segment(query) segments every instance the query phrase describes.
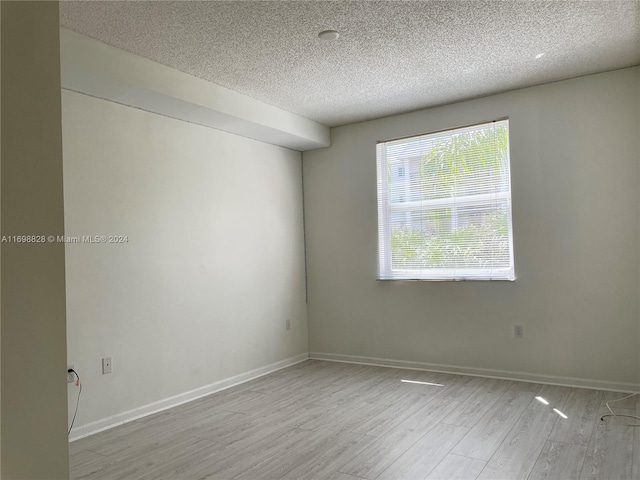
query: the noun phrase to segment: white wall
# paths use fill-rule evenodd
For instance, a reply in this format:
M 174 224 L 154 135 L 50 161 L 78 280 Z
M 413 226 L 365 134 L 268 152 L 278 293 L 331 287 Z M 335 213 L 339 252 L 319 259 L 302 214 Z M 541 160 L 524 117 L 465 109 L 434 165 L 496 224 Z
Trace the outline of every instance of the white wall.
M 79 427 L 307 352 L 301 169 L 301 153 L 67 91 L 62 92 L 66 235 L 127 235 L 128 244 L 67 244 L 68 359 L 80 373 L 84 387 L 77 423 Z M 101 375 L 101 357 L 113 358 L 113 374 Z M 70 386 L 69 406 L 74 406 L 76 390 Z M 292 330 L 285 331 L 285 318 L 292 320 Z
M 6 242 L 1 245 L 1 352 L 2 400 L 0 416 L 2 420 L 0 432 L 2 464 L 0 474 L 5 480 L 45 478 L 63 479 L 69 476 L 67 429 L 65 299 L 65 250 L 62 244 L 43 242 L 29 244 Z M 64 227 L 62 153 L 60 109 L 59 15 L 57 2 L 2 2 L 1 50 L 2 74 L 1 202 L 2 206 L 1 235 L 9 237 L 27 235 L 62 235 Z
M 487 373 L 605 386 L 631 387 L 640 383 L 639 262 L 640 68 L 636 67 L 530 88 L 446 106 L 332 129 L 332 147 L 303 153 L 309 301 L 310 349 L 314 353 L 403 360 Z M 516 282 L 376 282 L 376 141 L 476 123 L 506 116 L 510 117 L 510 136 Z M 510 338 L 513 323 L 525 324 L 525 339 Z

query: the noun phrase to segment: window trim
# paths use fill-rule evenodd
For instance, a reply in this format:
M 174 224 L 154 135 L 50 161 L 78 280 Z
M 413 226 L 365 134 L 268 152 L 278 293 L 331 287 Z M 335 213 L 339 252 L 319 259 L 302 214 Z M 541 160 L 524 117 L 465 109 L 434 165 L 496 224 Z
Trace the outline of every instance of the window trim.
M 377 281 L 516 281 L 515 271 L 512 211 L 513 211 L 511 181 L 510 130 L 509 116 L 495 119 L 413 135 L 409 135 L 385 140 L 376 141 L 376 190 L 378 217 Z M 415 211 L 417 205 L 422 207 L 426 206 L 430 208 L 451 206 L 451 197 L 432 199 L 424 201 L 394 202 L 389 202 L 389 189 L 388 162 L 386 158 L 381 161 L 379 154 L 380 150 L 379 145 L 401 140 L 430 135 L 447 134 L 455 131 L 499 122 L 507 122 L 508 135 L 507 139 L 509 190 L 504 192 L 476 194 L 456 197 L 456 207 L 463 207 L 487 205 L 487 200 L 497 200 L 508 204 L 509 246 L 509 267 L 491 269 L 491 275 L 481 278 L 473 274 L 478 272 L 478 268 L 446 268 L 424 269 L 419 270 L 420 275 L 415 274 L 415 279 L 408 275 L 394 277 L 393 272 L 403 273 L 415 272 L 411 269 L 393 269 L 391 263 L 391 228 L 388 217 L 393 213 Z M 383 258 L 387 260 L 388 265 L 382 265 Z M 383 187 L 381 193 L 379 186 Z

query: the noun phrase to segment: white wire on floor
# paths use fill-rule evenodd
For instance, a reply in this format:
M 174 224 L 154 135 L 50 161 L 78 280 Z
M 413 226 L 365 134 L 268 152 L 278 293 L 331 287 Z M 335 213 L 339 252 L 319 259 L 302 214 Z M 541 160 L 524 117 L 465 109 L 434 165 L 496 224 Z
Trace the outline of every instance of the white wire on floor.
M 604 420 L 605 417 L 614 417 L 614 419 L 621 417 L 625 418 L 629 418 L 640 421 L 640 416 L 624 414 L 616 414 L 611 407 L 609 403 L 614 403 L 622 401 L 640 394 L 640 392 L 635 392 L 637 393 L 632 393 L 624 397 L 618 399 L 612 400 L 605 402 L 605 404 L 610 413 L 605 415 L 601 416 L 601 420 Z M 618 420 L 621 424 L 628 426 L 636 427 L 640 426 L 640 423 L 630 423 Z

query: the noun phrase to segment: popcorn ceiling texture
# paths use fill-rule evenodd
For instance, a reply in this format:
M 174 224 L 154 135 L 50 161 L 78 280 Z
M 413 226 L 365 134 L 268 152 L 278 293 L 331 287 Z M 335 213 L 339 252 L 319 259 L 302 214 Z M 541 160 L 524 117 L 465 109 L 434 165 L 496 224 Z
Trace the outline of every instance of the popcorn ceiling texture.
M 61 26 L 332 127 L 567 78 L 640 64 L 640 1 L 514 1 L 444 1 L 234 1 L 172 2 L 106 1 L 60 2 Z M 316 35 L 327 28 L 339 31 L 341 37 L 331 42 L 320 40 Z M 536 54 L 545 52 L 543 58 L 535 60 Z

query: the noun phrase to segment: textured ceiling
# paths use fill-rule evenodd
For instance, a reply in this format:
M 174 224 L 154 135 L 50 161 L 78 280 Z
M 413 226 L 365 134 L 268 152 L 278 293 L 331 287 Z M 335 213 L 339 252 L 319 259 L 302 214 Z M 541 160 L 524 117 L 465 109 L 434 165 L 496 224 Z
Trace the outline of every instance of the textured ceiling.
M 61 26 L 330 126 L 335 126 L 587 74 L 640 64 L 640 0 L 615 1 L 451 0 L 445 1 L 207 1 L 198 2 L 66 1 L 60 4 Z M 334 28 L 342 35 L 332 43 L 318 39 L 318 31 Z

